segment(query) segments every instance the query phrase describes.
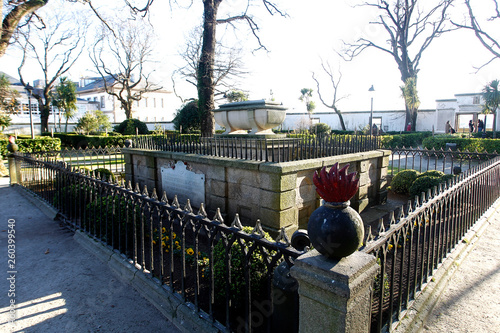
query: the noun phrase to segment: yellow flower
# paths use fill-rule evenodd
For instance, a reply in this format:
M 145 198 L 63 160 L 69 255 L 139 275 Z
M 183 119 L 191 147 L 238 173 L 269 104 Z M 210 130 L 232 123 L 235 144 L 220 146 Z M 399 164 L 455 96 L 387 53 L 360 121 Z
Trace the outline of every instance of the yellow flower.
M 153 245 L 156 245 L 156 241 L 154 239 L 153 241 Z
M 175 241 L 175 245 L 178 246 L 179 246 L 179 241 Z
M 389 243 L 388 248 L 389 251 L 392 250 L 393 246 L 394 245 L 390 244 Z
M 168 238 L 170 237 L 166 236 L 163 238 L 167 241 L 170 239 Z
M 187 250 L 186 248 L 186 253 L 191 256 L 192 254 L 193 256 L 194 252 L 192 248 L 188 248 Z
M 173 239 L 177 238 L 176 237 L 176 234 L 174 232 L 172 235 Z
M 162 227 L 162 233 L 166 233 L 166 228 L 164 227 Z
M 162 247 L 166 247 L 166 244 L 163 240 L 162 243 Z
M 169 249 L 166 249 L 165 252 L 168 253 L 169 251 Z

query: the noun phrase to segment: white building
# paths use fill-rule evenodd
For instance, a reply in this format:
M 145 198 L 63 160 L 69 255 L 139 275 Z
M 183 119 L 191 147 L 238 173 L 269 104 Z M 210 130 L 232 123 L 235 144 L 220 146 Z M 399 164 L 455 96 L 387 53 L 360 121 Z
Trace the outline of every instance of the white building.
M 487 130 L 492 130 L 493 126 L 493 114 L 485 115 L 481 114 L 482 110 L 483 101 L 481 93 L 469 93 L 467 94 L 456 94 L 454 99 L 444 99 L 436 100 L 436 109 L 422 109 L 418 111 L 418 114 L 416 127 L 417 131 L 432 131 L 436 133 L 445 133 L 445 122 L 449 121 L 453 128 L 458 132 L 469 132 L 469 121 L 472 120 L 476 125 L 478 119 L 486 120 L 485 122 Z M 405 120 L 405 110 L 391 110 L 389 111 L 373 111 L 373 123 L 385 132 L 390 131 L 404 131 L 406 127 Z M 370 123 L 370 111 L 346 111 L 342 113 L 345 125 L 347 130 L 360 130 Z M 300 128 L 309 127 L 310 120 L 307 112 L 287 112 L 286 119 L 281 128 L 285 130 L 291 130 Z M 337 130 L 341 129 L 339 118 L 335 112 L 316 112 L 311 115 L 312 123 L 326 123 L 333 129 Z M 500 117 L 497 117 L 497 128 L 500 128 Z
M 97 103 L 100 110 L 109 117 L 110 121 L 114 123 L 119 123 L 126 119 L 125 112 L 121 107 L 120 103 L 116 97 L 107 93 L 104 86 L 104 80 L 100 77 L 95 77 L 91 78 L 81 78 L 77 93 L 78 97 L 87 101 Z M 172 92 L 165 90 L 159 90 L 157 91 L 144 93 L 141 100 L 133 103 L 133 117 L 145 122 L 154 123 L 170 122 L 174 117 L 175 110 L 171 107 Z M 112 90 L 116 90 L 120 89 L 118 85 L 113 86 L 114 81 L 110 77 L 106 77 L 108 87 Z
M 30 120 L 30 108 L 33 121 L 34 131 L 36 135 L 40 135 L 41 123 L 38 101 L 24 88 L 21 82 L 5 73 L 0 72 L 0 74 L 4 74 L 9 79 L 12 88 L 16 89 L 20 95 L 18 99 L 20 105 L 18 113 L 10 114 L 12 120 L 11 124 L 4 132 L 6 133 L 31 134 Z M 68 125 L 68 130 L 71 130 L 74 126 L 77 119 L 82 116 L 88 111 L 97 109 L 98 107 L 97 103 L 90 102 L 86 100 L 77 99 L 77 113 L 70 121 Z M 61 128 L 63 131 L 66 120 L 63 113 L 60 113 L 58 109 L 51 106 L 48 122 L 49 122 L 49 130 L 60 131 L 59 124 L 61 124 Z M 40 88 L 41 80 L 34 80 L 33 85 L 34 91 Z

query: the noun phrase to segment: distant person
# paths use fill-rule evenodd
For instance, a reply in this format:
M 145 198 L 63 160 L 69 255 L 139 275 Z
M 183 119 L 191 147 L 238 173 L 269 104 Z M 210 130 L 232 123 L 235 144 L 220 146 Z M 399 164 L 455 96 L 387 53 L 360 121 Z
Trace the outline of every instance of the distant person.
M 479 118 L 478 123 L 477 132 L 479 133 L 483 132 L 484 126 L 484 124 L 482 120 L 480 119 Z
M 451 126 L 450 121 L 447 121 L 445 125 L 445 133 L 447 134 L 451 134 Z
M 407 128 L 406 126 L 406 131 L 411 131 L 411 123 L 408 123 Z
M 471 135 L 474 131 L 474 124 L 472 120 L 470 120 L 469 123 L 469 131 Z
M 373 124 L 372 129 L 372 135 L 377 136 L 378 134 L 378 128 L 376 124 Z

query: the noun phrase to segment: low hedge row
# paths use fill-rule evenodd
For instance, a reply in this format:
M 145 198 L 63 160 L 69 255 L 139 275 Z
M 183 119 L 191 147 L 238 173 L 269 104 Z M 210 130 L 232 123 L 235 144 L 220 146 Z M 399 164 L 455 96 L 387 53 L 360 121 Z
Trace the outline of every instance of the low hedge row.
M 432 132 L 403 132 L 395 134 L 386 134 L 381 136 L 382 142 L 383 147 L 388 149 L 398 147 L 416 147 L 420 145 L 425 139 L 432 136 Z
M 457 145 L 457 149 L 461 151 L 467 150 L 472 152 L 476 151 L 481 153 L 485 152 L 492 153 L 496 152 L 500 153 L 500 139 L 493 139 L 471 138 L 462 138 L 461 135 L 437 135 L 433 137 L 428 137 L 422 141 L 422 145 L 427 149 L 446 149 L 446 143 L 454 143 Z
M 124 140 L 135 137 L 134 135 L 103 136 L 91 135 L 85 135 L 69 133 L 54 133 L 54 137 L 59 138 L 61 142 L 62 147 L 66 149 L 82 149 L 95 147 L 118 146 L 124 146 Z
M 23 139 L 19 138 L 15 141 L 18 146 L 18 152 L 26 152 L 49 151 L 57 151 L 61 149 L 61 141 L 59 138 L 43 137 L 32 139 Z M 0 139 L 0 154 L 4 159 L 9 153 L 7 149 L 8 141 L 7 139 Z

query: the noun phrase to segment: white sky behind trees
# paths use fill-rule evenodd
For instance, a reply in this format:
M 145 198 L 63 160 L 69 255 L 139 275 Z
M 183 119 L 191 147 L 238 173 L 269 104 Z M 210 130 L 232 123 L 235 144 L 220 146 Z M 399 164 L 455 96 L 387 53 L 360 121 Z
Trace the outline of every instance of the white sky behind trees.
M 331 111 L 321 105 L 311 73 L 315 71 L 322 81 L 322 92 L 327 103 L 331 103 L 331 84 L 321 72 L 321 59 L 329 61 L 333 68 L 340 68 L 343 76 L 338 95 L 347 97 L 337 105 L 343 111 L 369 110 L 370 106 L 369 87 L 374 84 L 374 110 L 404 109 L 404 103 L 399 88 L 402 84 L 396 63 L 390 55 L 374 49 L 366 50 L 351 62 L 344 62 L 333 50 L 341 50 L 342 40 L 353 42 L 361 36 L 383 42 L 386 38 L 385 33 L 367 22 L 375 19 L 378 12 L 371 8 L 351 7 L 362 0 L 275 0 L 290 17 L 271 16 L 261 7 L 252 8 L 260 28 L 259 36 L 269 52 L 262 50 L 251 53 L 259 45 L 243 23 L 239 23 L 235 32 L 231 27 L 218 26 L 218 35 L 227 41 L 226 46 L 232 43 L 238 43 L 246 48 L 245 65 L 250 74 L 241 81 L 241 89 L 248 91 L 250 99 L 270 98 L 271 89 L 275 99 L 295 111 L 305 111 L 305 105 L 298 100 L 301 88 L 314 88 L 313 99 L 317 105 L 316 112 Z M 424 53 L 419 68 L 418 88 L 422 109 L 435 107 L 435 100 L 453 98 L 454 94 L 480 92 L 483 86 L 494 79 L 500 79 L 500 60 L 495 61 L 476 73 L 475 69 L 490 60 L 491 56 L 475 37 L 472 31 L 459 30 L 447 33 L 436 39 Z M 202 2 L 195 0 L 189 9 L 173 6 L 171 11 L 167 0 L 156 0 L 152 6 L 151 21 L 158 37 L 156 52 L 155 76 L 167 90 L 172 88 L 170 77 L 173 70 L 180 65 L 177 53 L 184 49 L 184 39 L 193 28 L 202 23 Z M 16 77 L 20 59 L 18 51 L 10 46 L 5 57 L 0 58 L 0 70 Z M 74 81 L 83 75 L 96 75 L 86 70 L 93 68 L 85 52 L 81 60 L 70 72 L 70 76 Z M 472 4 L 477 10 L 476 15 L 481 23 L 494 12 L 489 0 L 473 0 Z M 248 0 L 224 0 L 220 6 L 218 18 L 224 18 L 226 13 L 238 14 L 230 9 L 242 8 Z M 464 23 L 466 11 L 463 0 L 457 0 L 450 14 L 456 23 Z M 196 89 L 189 84 L 178 81 L 175 86 L 184 98 L 196 97 Z M 34 65 L 32 74 L 27 78 L 31 81 L 41 77 Z M 433 5 L 437 0 L 421 0 L 422 5 Z M 110 12 L 127 14 L 126 8 Z M 186 5 L 191 1 L 177 0 Z M 117 4 L 122 4 L 122 0 L 113 0 Z M 49 5 L 58 5 L 54 0 Z M 89 43 L 94 39 L 88 36 Z M 65 3 L 68 8 L 72 5 Z

